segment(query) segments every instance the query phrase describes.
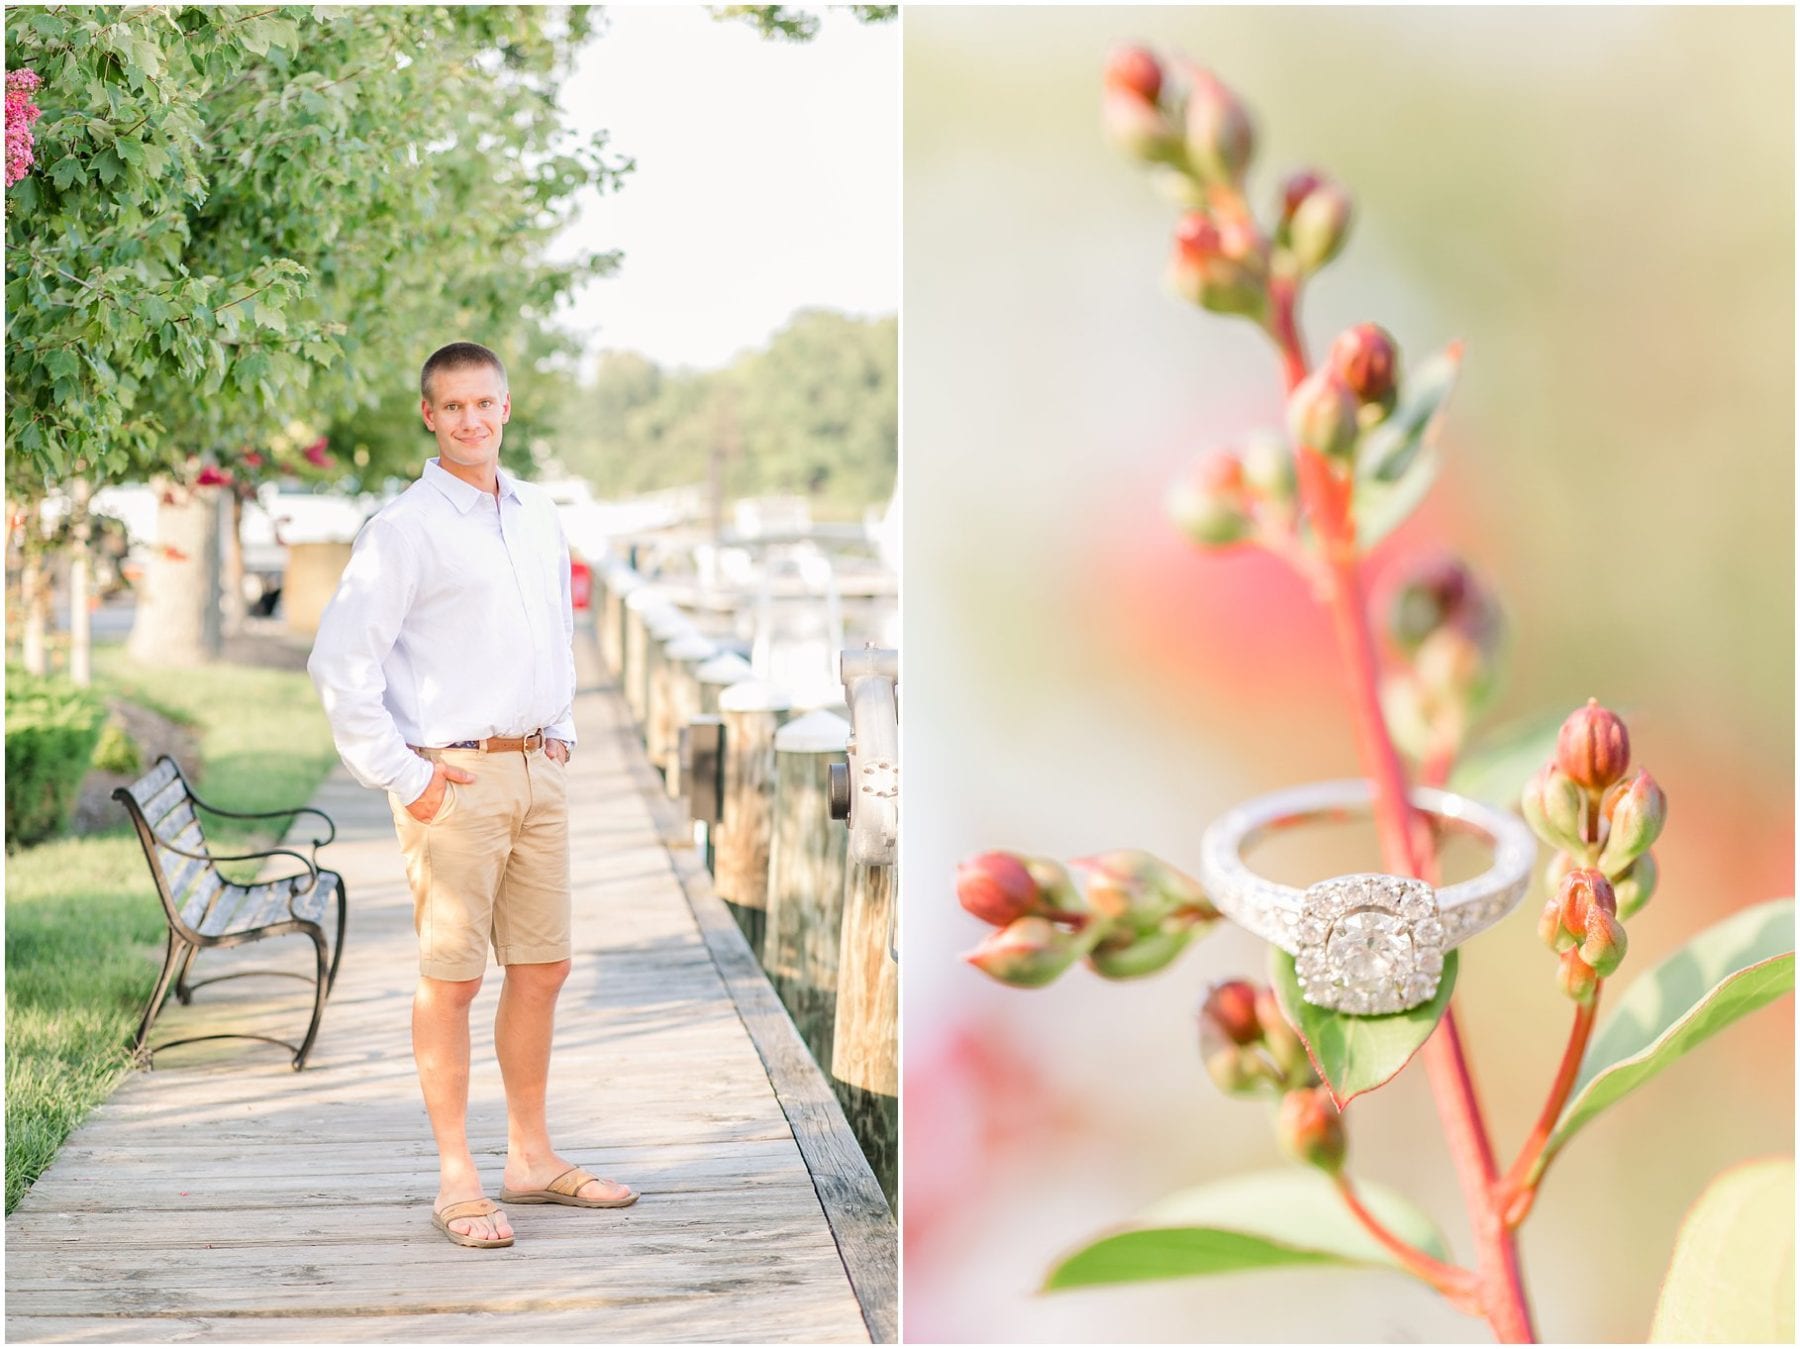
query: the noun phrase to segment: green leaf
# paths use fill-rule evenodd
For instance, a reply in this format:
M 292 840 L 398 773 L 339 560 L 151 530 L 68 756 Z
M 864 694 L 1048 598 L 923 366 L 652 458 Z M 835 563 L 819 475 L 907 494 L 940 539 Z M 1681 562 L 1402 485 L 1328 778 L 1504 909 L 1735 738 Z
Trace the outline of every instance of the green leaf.
M 58 188 L 65 190 L 82 176 L 82 165 L 73 155 L 66 155 L 49 170 L 49 176 Z
M 1682 1223 L 1648 1337 L 1651 1342 L 1722 1343 L 1795 1343 L 1794 1231 L 1795 1213 L 1794 1161 L 1789 1157 L 1748 1163 L 1726 1171 L 1712 1181 Z
M 1302 998 L 1293 956 L 1276 948 L 1271 955 L 1271 980 L 1285 1015 L 1301 1035 L 1314 1066 L 1340 1109 L 1360 1094 L 1379 1088 L 1394 1077 L 1432 1034 L 1449 1003 L 1455 981 L 1458 959 L 1456 951 L 1447 952 L 1437 992 L 1432 1001 L 1405 1012 L 1375 1016 L 1356 1016 L 1317 1007 Z
M 1713 1034 L 1794 988 L 1794 902 L 1785 898 L 1754 906 L 1713 925 L 1638 979 L 1626 991 L 1603 1022 L 1590 1045 L 1573 1092 L 1550 1142 L 1549 1153 L 1558 1150 L 1596 1115 Z
M 104 185 L 110 186 L 120 177 L 124 170 L 124 166 L 114 148 L 110 147 L 93 159 L 93 167 Z
M 1046 1277 L 1044 1291 L 1310 1264 L 1400 1267 L 1349 1213 L 1331 1181 L 1318 1171 L 1291 1169 L 1235 1177 L 1174 1194 L 1145 1211 L 1127 1227 L 1104 1235 L 1061 1260 Z M 1431 1221 L 1404 1199 L 1380 1186 L 1358 1185 L 1358 1198 L 1392 1230 L 1438 1259 L 1448 1258 L 1443 1238 Z
M 1463 754 L 1448 783 L 1452 791 L 1516 813 L 1526 780 L 1553 755 L 1562 717 L 1515 722 L 1487 735 L 1477 747 Z
M 1404 399 L 1389 417 L 1362 437 L 1356 452 L 1357 478 L 1353 494 L 1359 547 L 1366 551 L 1405 521 L 1424 498 L 1437 474 L 1440 458 L 1433 436 L 1454 386 L 1460 367 L 1460 354 L 1452 349 L 1427 360 L 1404 382 Z

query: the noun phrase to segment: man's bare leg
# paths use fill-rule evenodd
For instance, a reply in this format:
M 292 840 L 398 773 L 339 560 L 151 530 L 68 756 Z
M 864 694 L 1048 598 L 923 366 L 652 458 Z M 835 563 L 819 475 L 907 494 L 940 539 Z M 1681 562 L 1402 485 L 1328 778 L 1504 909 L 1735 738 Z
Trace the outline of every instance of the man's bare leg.
M 516 1191 L 541 1189 L 575 1165 L 557 1154 L 550 1141 L 546 1117 L 546 1092 L 556 1001 L 571 967 L 567 959 L 558 962 L 507 965 L 495 1023 L 495 1044 L 507 1097 L 508 1117 L 508 1155 L 503 1177 L 504 1188 Z M 577 1195 L 588 1199 L 616 1199 L 629 1193 L 626 1186 L 596 1180 L 583 1185 Z
M 470 1038 L 469 1017 L 471 1005 L 483 980 L 449 981 L 420 976 L 413 1007 L 413 1051 L 425 1104 L 439 1154 L 440 1186 L 433 1210 L 441 1210 L 449 1204 L 484 1197 L 481 1181 L 468 1145 L 466 1125 L 469 1083 Z M 504 1239 L 513 1232 L 503 1212 L 487 1216 L 452 1220 L 450 1228 L 467 1236 Z

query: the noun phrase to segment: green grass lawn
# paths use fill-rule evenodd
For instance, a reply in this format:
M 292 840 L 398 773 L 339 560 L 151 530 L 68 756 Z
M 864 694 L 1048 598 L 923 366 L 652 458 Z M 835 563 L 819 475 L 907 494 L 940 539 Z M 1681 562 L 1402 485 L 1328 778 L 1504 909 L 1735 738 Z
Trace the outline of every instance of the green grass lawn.
M 6 1210 L 9 1214 L 85 1114 L 108 1095 L 129 1066 L 124 1042 L 134 1029 L 159 967 L 166 925 L 141 849 L 121 813 L 117 832 L 52 841 L 9 857 L 6 868 Z M 305 673 L 226 665 L 179 671 L 149 671 L 130 666 L 119 647 L 95 650 L 95 687 L 190 722 L 200 730 L 202 764 L 185 765 L 202 796 L 221 806 L 244 811 L 304 804 L 336 760 L 324 715 Z M 235 822 L 207 819 L 209 837 L 226 852 L 272 843 L 275 835 Z

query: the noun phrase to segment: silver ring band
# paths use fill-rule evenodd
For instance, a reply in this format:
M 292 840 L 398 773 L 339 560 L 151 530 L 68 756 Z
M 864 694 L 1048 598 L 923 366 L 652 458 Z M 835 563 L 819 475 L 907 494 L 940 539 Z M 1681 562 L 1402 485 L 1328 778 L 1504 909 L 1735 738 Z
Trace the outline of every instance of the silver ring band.
M 1494 849 L 1493 865 L 1478 877 L 1436 890 L 1420 880 L 1375 873 L 1334 877 L 1303 889 L 1274 882 L 1255 873 L 1243 860 L 1243 850 L 1269 831 L 1349 812 L 1366 812 L 1373 803 L 1373 785 L 1365 779 L 1346 779 L 1289 788 L 1244 802 L 1216 818 L 1202 836 L 1200 880 L 1216 907 L 1242 927 L 1294 955 L 1304 998 L 1315 1005 L 1361 1015 L 1401 1011 L 1430 1000 L 1436 993 L 1444 954 L 1509 913 L 1525 894 L 1536 853 L 1536 839 L 1518 817 L 1454 793 L 1420 786 L 1409 793 L 1412 804 L 1445 824 L 1483 837 Z

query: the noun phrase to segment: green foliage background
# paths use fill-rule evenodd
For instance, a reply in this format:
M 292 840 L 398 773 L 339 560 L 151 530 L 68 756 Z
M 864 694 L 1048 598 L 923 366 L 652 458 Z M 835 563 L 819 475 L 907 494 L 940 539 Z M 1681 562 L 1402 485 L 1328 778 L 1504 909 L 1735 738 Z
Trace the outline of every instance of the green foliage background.
M 555 437 L 556 453 L 570 470 L 588 477 L 602 496 L 706 482 L 715 445 L 721 450 L 724 487 L 728 495 L 805 494 L 819 507 L 853 513 L 887 499 L 897 473 L 898 383 L 897 318 L 864 319 L 822 310 L 802 311 L 761 350 L 746 353 L 723 371 L 668 370 L 637 353 L 613 352 L 603 355 L 593 385 L 567 397 Z

